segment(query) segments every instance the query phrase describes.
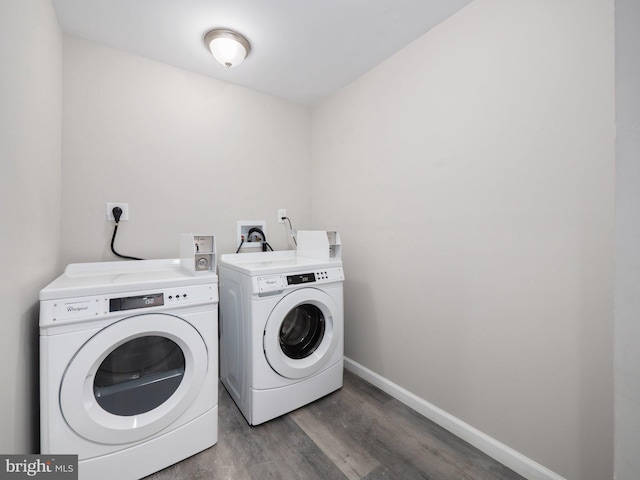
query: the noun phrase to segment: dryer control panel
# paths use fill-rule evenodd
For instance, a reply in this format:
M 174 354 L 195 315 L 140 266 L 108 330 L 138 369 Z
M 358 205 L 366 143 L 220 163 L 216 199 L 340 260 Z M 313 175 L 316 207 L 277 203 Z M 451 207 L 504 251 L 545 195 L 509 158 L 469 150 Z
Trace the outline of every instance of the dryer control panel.
M 42 301 L 41 305 L 40 326 L 67 324 L 94 319 L 110 318 L 119 315 L 125 315 L 130 311 L 135 311 L 141 309 L 152 311 L 172 310 L 176 308 L 207 304 L 214 304 L 218 302 L 218 292 L 217 283 L 210 284 L 192 285 L 179 287 L 163 288 L 151 291 L 133 291 L 120 294 L 100 295 L 66 298 Z
M 164 305 L 164 293 L 153 293 L 155 294 L 110 298 L 109 301 L 109 312 L 146 308 Z

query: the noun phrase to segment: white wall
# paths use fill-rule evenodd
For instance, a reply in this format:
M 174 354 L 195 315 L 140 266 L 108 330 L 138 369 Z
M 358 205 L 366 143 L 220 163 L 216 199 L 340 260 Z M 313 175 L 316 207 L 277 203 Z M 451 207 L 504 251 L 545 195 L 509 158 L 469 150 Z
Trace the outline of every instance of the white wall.
M 1 290 L 12 299 L 3 312 L 2 352 L 4 393 L 0 402 L 0 452 L 37 451 L 37 292 L 68 262 L 113 260 L 107 249 L 112 226 L 103 219 L 106 201 L 130 202 L 132 222 L 123 224 L 117 246 L 123 252 L 157 258 L 177 255 L 177 234 L 188 231 L 214 231 L 222 253 L 235 249 L 235 220 L 248 216 L 269 220 L 268 234 L 275 248 L 286 248 L 285 233 L 275 222 L 275 208 L 286 207 L 298 227 L 339 228 L 343 239 L 347 274 L 347 355 L 572 480 L 612 477 L 612 363 L 613 31 L 611 2 L 479 0 L 314 110 L 311 139 L 308 110 L 268 96 L 205 78 L 71 37 L 65 37 L 64 83 L 61 87 L 61 37 L 49 0 L 11 0 L 0 3 L 0 97 L 0 155 L 4 172 L 0 177 L 1 239 Z M 625 384 L 626 375 L 637 376 L 626 335 L 634 334 L 631 299 L 628 314 L 618 314 L 618 377 L 619 407 L 638 405 L 638 383 Z M 620 480 L 636 473 L 637 414 L 625 412 L 618 422 L 616 471 Z M 630 179 L 618 179 L 619 199 L 631 202 L 617 226 L 632 241 L 638 233 L 633 221 L 635 166 L 625 160 L 638 153 L 637 139 L 618 145 L 619 166 L 629 165 Z M 624 29 L 624 58 L 633 72 L 637 34 Z M 60 90 L 64 90 L 64 178 L 60 178 Z M 618 299 L 634 278 L 618 275 Z M 619 22 L 636 7 L 619 0 Z M 618 81 L 619 92 L 638 79 L 632 74 Z M 638 121 L 629 105 L 626 125 L 631 129 Z M 59 235 L 61 215 L 64 241 L 61 259 Z M 313 177 L 313 197 L 307 193 Z
M 620 480 L 636 480 L 640 471 L 640 378 L 640 283 L 640 225 L 638 218 L 640 207 L 640 54 L 638 48 L 640 44 L 640 5 L 635 0 L 616 0 L 616 106 L 617 128 L 616 163 L 616 245 L 615 386 L 615 479 Z
M 582 1 L 478 0 L 312 110 L 313 218 L 315 228 L 335 228 L 341 232 L 347 281 L 345 285 L 346 355 L 361 364 L 568 479 L 595 480 L 611 478 L 613 467 L 612 323 L 613 319 L 614 143 L 613 4 L 610 0 Z
M 236 220 L 267 220 L 267 238 L 275 249 L 287 249 L 287 234 L 283 224 L 277 224 L 277 208 L 284 208 L 298 226 L 304 226 L 310 219 L 310 110 L 271 96 L 208 78 L 71 36 L 65 35 L 63 63 L 63 162 L 62 207 L 63 218 L 62 255 L 64 263 L 116 260 L 109 250 L 113 222 L 106 222 L 106 202 L 129 203 L 130 221 L 120 225 L 115 248 L 119 253 L 148 258 L 178 257 L 180 233 L 215 233 L 220 254 L 236 251 Z
M 62 40 L 56 17 L 49 0 L 3 0 L 0 4 L 0 153 L 2 171 L 0 178 L 0 288 L 4 300 L 0 318 L 1 325 L 0 346 L 2 395 L 0 395 L 0 453 L 38 452 L 38 291 L 58 274 L 60 247 L 61 103 L 61 66 Z

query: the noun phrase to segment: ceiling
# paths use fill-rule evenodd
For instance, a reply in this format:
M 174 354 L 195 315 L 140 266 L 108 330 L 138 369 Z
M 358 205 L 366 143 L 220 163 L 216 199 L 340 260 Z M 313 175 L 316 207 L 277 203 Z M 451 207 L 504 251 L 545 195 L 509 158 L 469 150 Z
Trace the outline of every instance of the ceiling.
M 64 32 L 190 71 L 277 96 L 305 105 L 314 104 L 348 84 L 468 4 L 472 0 L 52 0 L 61 27 Z M 242 65 L 228 69 L 215 61 L 203 42 L 204 33 L 214 28 L 230 28 L 244 35 L 251 43 L 252 51 Z

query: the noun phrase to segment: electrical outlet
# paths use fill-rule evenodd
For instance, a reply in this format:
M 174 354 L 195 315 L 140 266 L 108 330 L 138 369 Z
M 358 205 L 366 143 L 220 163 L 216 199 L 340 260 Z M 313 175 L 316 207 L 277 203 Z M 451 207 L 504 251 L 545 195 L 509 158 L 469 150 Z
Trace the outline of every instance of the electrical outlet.
M 267 236 L 266 227 L 266 221 L 237 221 L 237 242 L 239 246 L 244 238 L 244 242 L 243 247 L 247 246 L 256 247 L 262 244 L 255 242 L 253 244 L 248 237 L 248 232 L 253 228 L 259 228 Z
M 278 209 L 278 214 L 277 220 L 278 218 L 278 223 L 284 223 L 285 221 L 283 218 L 287 216 L 286 211 L 286 209 Z
M 127 203 L 107 203 L 106 206 L 107 221 L 115 221 L 113 213 L 113 208 L 118 207 L 122 208 L 122 214 L 120 218 L 120 222 L 129 220 L 129 212 Z

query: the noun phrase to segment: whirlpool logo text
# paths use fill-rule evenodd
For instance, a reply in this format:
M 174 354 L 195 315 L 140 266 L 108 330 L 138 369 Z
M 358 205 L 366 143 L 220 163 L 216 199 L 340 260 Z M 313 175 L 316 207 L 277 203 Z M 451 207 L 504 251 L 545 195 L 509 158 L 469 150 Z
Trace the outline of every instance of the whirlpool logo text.
M 70 306 L 66 308 L 68 312 L 79 312 L 88 310 L 88 306 L 76 307 L 78 306 Z
M 50 455 L 0 455 L 0 480 L 9 479 L 32 479 L 45 478 L 48 480 L 78 480 L 78 455 L 57 455 L 51 456 Z

